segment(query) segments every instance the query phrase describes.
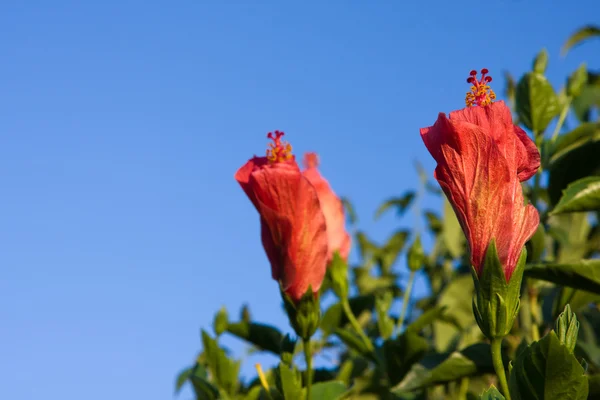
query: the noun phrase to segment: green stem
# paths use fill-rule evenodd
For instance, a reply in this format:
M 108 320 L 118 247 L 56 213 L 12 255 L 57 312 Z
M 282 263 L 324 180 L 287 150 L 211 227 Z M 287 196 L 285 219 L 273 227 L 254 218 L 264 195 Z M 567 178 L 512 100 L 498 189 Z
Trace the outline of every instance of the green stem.
M 310 338 L 303 340 L 304 353 L 306 362 L 306 400 L 311 400 L 312 373 L 312 354 L 311 343 Z
M 563 125 L 569 110 L 572 99 L 569 95 L 566 101 L 559 117 L 559 119 L 552 135 L 551 140 L 555 141 Z
M 403 302 L 401 314 L 400 318 L 398 322 L 397 328 L 398 334 L 402 330 L 402 326 L 403 326 L 409 301 L 410 301 L 410 297 L 415 276 L 415 271 L 411 271 L 409 276 L 409 280 L 407 284 L 403 298 Z
M 345 313 L 352 326 L 356 331 L 359 335 L 367 347 L 369 351 L 374 351 L 373 345 L 371 341 L 367 336 L 354 315 L 351 309 L 349 301 L 347 297 L 342 300 L 342 306 Z
M 510 394 L 502 358 L 501 350 L 502 338 L 496 338 L 491 340 L 491 354 L 494 368 L 498 377 L 500 386 L 504 396 L 505 396 L 506 400 L 511 400 Z
M 469 377 L 463 377 L 460 382 L 460 385 L 458 393 L 457 400 L 466 400 L 469 386 Z

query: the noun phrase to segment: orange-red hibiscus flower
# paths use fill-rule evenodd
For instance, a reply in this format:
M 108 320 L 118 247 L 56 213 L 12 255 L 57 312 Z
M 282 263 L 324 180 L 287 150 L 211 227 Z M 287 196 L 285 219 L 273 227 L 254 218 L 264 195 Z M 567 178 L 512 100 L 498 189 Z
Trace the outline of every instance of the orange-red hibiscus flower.
M 327 180 L 323 178 L 318 169 L 318 157 L 316 153 L 306 153 L 304 157 L 304 167 L 303 174 L 312 184 L 316 189 L 322 211 L 326 220 L 327 234 L 329 246 L 328 261 L 331 261 L 336 250 L 344 260 L 347 260 L 350 251 L 351 239 L 345 227 L 345 214 L 343 204 L 341 200 L 332 189 Z
M 275 131 L 275 135 L 269 132 L 268 137 L 273 140 L 265 157 L 254 157 L 237 171 L 235 178 L 260 214 L 262 243 L 271 265 L 272 277 L 281 284 L 281 288 L 293 301 L 298 302 L 310 287 L 316 295 L 325 276 L 328 253 L 328 245 L 325 218 L 321 209 L 316 189 L 302 173 L 291 152 L 291 146 L 280 139 L 284 132 Z
M 494 238 L 500 262 L 504 268 L 506 281 L 510 279 L 525 243 L 534 233 L 539 223 L 539 214 L 533 206 L 525 204 L 520 183 L 534 176 L 540 164 L 540 155 L 535 145 L 525 132 L 513 123 L 509 108 L 501 101 L 493 103 L 495 96 L 487 84 L 492 80 L 483 68 L 481 81 L 476 80 L 476 71 L 472 71 L 468 81 L 473 86 L 467 96 L 467 108 L 452 112 L 447 116 L 441 112 L 434 125 L 420 130 L 423 141 L 437 163 L 435 176 L 453 207 L 469 244 L 472 264 L 480 277 L 482 272 L 484 258 L 489 244 Z

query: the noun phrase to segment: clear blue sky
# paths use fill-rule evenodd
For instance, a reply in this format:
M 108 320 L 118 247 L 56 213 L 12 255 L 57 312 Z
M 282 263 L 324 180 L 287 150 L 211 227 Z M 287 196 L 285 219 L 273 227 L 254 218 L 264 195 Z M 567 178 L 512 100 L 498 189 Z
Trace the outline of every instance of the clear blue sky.
M 411 224 L 411 216 L 400 222 L 391 215 L 376 223 L 371 218 L 381 200 L 417 185 L 412 162 L 419 158 L 431 172 L 434 166 L 422 143 L 417 129 L 432 124 L 439 112 L 463 107 L 468 70 L 487 67 L 495 79 L 494 88 L 502 93 L 502 69 L 518 75 L 530 68 L 532 57 L 545 45 L 551 54 L 548 74 L 555 85 L 583 59 L 598 67 L 600 55 L 597 40 L 576 49 L 562 60 L 558 50 L 567 36 L 599 12 L 598 1 L 560 2 L 513 0 L 497 2 L 419 1 L 273 2 L 143 1 L 59 1 L 4 2 L 0 8 L 0 337 L 0 399 L 135 399 L 158 400 L 172 398 L 175 373 L 192 362 L 200 345 L 199 328 L 209 328 L 215 311 L 224 304 L 236 318 L 241 305 L 249 299 L 254 319 L 275 324 L 289 331 L 259 238 L 258 216 L 232 176 L 251 155 L 264 153 L 267 130 L 284 129 L 297 154 L 313 149 L 321 154 L 322 170 L 337 192 L 352 199 L 358 210 L 361 228 L 381 240 L 400 224 Z M 244 346 L 229 338 L 225 342 L 241 357 Z

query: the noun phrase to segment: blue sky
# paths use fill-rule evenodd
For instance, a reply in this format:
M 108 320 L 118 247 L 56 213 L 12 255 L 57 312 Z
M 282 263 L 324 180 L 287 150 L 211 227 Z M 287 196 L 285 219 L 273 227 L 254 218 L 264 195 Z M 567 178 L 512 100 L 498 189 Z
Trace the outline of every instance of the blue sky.
M 259 238 L 258 216 L 232 176 L 251 155 L 264 153 L 268 130 L 284 130 L 297 155 L 313 149 L 321 155 L 322 170 L 336 191 L 355 202 L 362 228 L 381 241 L 398 226 L 412 223 L 411 215 L 400 221 L 391 214 L 376 223 L 371 216 L 382 200 L 417 185 L 412 161 L 419 159 L 431 173 L 434 166 L 419 137 L 418 128 L 432 124 L 438 113 L 463 107 L 468 71 L 487 67 L 495 79 L 492 86 L 501 94 L 505 68 L 517 76 L 530 68 L 532 58 L 544 45 L 550 53 L 549 77 L 556 86 L 585 59 L 592 67 L 600 64 L 597 40 L 575 49 L 565 58 L 559 58 L 559 48 L 568 35 L 600 11 L 595 0 L 581 0 L 576 7 L 565 2 L 511 0 L 495 2 L 396 1 L 296 2 L 121 1 L 81 2 L 56 0 L 51 2 L 5 2 L 0 8 L 0 188 L 0 399 L 172 399 L 175 373 L 192 362 L 200 346 L 199 328 L 209 328 L 215 311 L 224 304 L 235 319 L 241 306 L 248 300 L 255 320 L 272 323 L 289 332 Z M 227 338 L 224 342 L 242 357 L 244 345 Z M 244 374 L 253 372 L 249 362 Z M 180 398 L 192 398 L 188 390 Z

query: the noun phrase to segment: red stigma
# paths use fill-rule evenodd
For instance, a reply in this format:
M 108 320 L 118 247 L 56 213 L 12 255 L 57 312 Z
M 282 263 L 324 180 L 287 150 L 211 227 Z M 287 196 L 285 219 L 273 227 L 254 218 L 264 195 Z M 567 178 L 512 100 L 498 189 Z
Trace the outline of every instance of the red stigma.
M 283 162 L 291 159 L 292 157 L 291 152 L 292 148 L 290 144 L 286 142 L 281 140 L 281 137 L 284 136 L 284 132 L 275 130 L 277 131 L 267 133 L 267 138 L 271 139 L 274 143 L 269 143 L 269 147 L 267 150 L 266 156 L 270 163 Z
M 485 106 L 491 104 L 495 100 L 496 96 L 489 86 L 488 83 L 492 81 L 492 77 L 487 75 L 489 71 L 484 67 L 481 71 L 481 79 L 478 81 L 476 77 L 478 73 L 474 70 L 470 71 L 470 76 L 466 81 L 473 86 L 471 86 L 471 91 L 467 92 L 465 101 L 468 108 L 475 105 L 480 106 Z

